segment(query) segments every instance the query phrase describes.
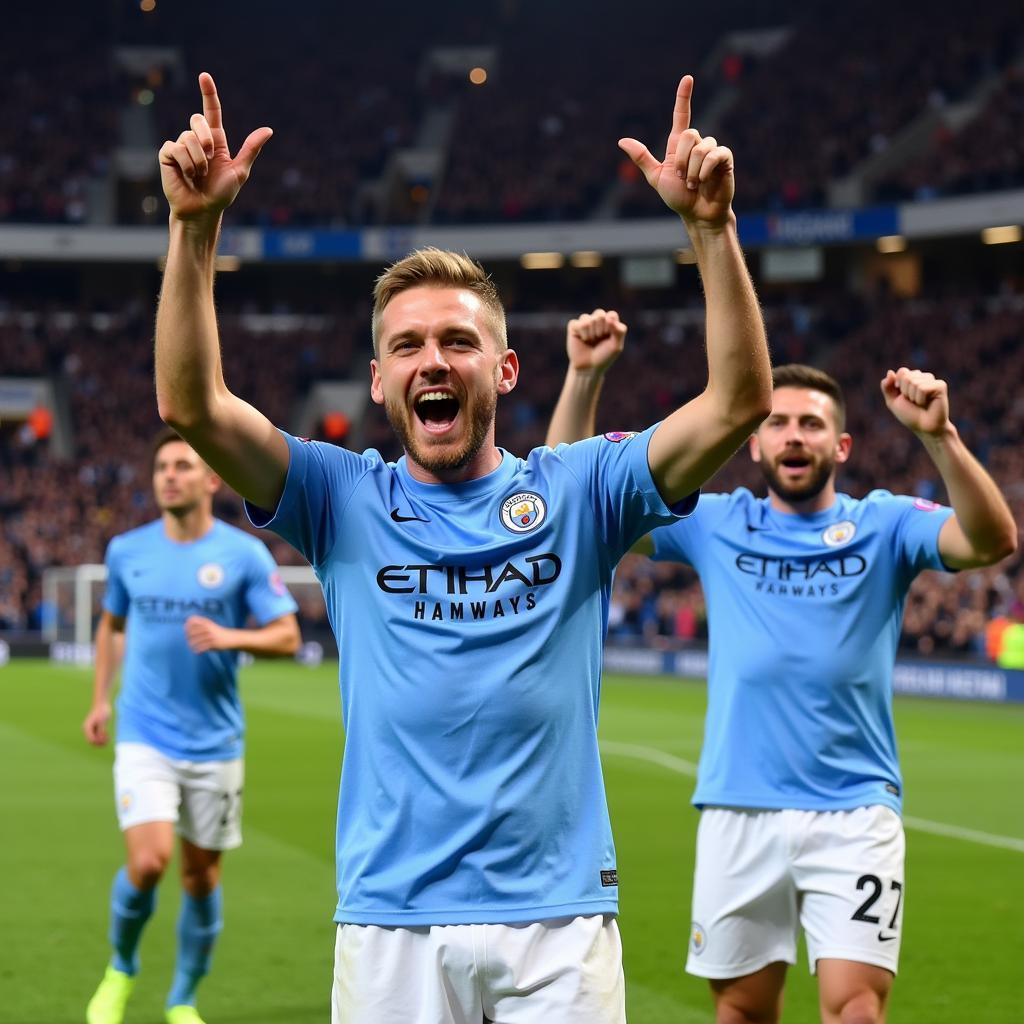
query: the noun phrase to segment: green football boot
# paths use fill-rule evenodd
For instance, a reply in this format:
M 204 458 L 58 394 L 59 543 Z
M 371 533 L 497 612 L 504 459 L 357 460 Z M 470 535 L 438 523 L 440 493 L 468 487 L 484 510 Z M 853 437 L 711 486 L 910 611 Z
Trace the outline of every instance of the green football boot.
M 185 1004 L 172 1006 L 166 1009 L 165 1018 L 167 1024 L 205 1024 L 194 1006 Z
M 135 978 L 108 965 L 103 978 L 86 1009 L 86 1024 L 122 1024 L 125 1014 L 125 1008 L 134 984 Z

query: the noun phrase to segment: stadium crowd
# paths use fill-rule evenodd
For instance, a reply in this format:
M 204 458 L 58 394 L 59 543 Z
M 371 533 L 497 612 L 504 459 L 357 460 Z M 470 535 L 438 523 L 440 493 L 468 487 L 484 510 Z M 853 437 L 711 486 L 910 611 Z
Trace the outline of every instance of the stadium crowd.
M 1024 188 L 1024 143 L 1019 128 L 1024 118 L 1024 67 L 1018 64 L 1005 78 L 986 104 L 982 114 L 955 133 L 943 121 L 936 127 L 931 144 L 928 149 L 895 175 L 880 183 L 877 190 L 880 200 L 925 200 L 943 196 Z M 974 139 L 985 139 L 985 145 L 979 148 L 971 144 Z
M 113 16 L 56 0 L 64 32 L 42 34 L 25 15 L 11 18 L 0 46 L 12 94 L 0 136 L 0 223 L 103 221 L 113 210 L 124 223 L 163 223 L 154 159 L 149 182 L 121 182 L 121 202 L 103 205 L 92 196 L 117 190 L 118 149 L 144 144 L 154 151 L 162 138 L 177 136 L 183 111 L 192 110 L 197 71 L 213 70 L 231 104 L 235 132 L 270 123 L 277 133 L 233 215 L 233 223 L 272 226 L 353 225 L 426 219 L 442 224 L 664 215 L 655 196 L 613 145 L 622 134 L 654 142 L 662 130 L 647 98 L 672 85 L 681 67 L 699 69 L 697 111 L 716 112 L 711 128 L 732 142 L 740 167 L 749 168 L 737 199 L 746 210 L 825 205 L 829 185 L 881 151 L 924 112 L 941 111 L 997 83 L 961 135 L 939 125 L 933 141 L 888 175 L 878 195 L 893 199 L 1021 186 L 1019 58 L 1024 32 L 1009 5 L 983 5 L 966 21 L 955 8 L 918 1 L 897 5 L 867 0 L 834 9 L 790 2 L 766 6 L 740 0 L 721 5 L 694 24 L 685 6 L 666 4 L 656 20 L 624 19 L 619 4 L 587 5 L 586 17 L 594 45 L 578 46 L 579 7 L 524 4 L 409 6 L 398 18 L 379 10 L 317 5 L 304 17 L 281 22 L 272 9 L 235 1 L 203 7 L 204 33 L 192 32 L 196 11 L 188 4 L 161 4 L 149 15 L 132 5 Z M 415 145 L 441 146 L 443 171 L 435 178 L 381 181 L 391 152 Z M 431 53 L 458 46 L 478 46 L 490 75 L 481 88 L 431 65 Z M 391 57 L 386 63 L 356 42 L 386 28 Z M 438 110 L 453 117 L 451 137 L 422 132 Z M 775 47 L 750 45 L 751 32 L 781 28 Z M 624 47 L 646 58 L 637 68 L 618 68 Z M 225 61 L 219 40 L 232 37 L 231 61 Z M 961 142 L 985 137 L 982 152 Z
M 74 434 L 74 458 L 55 460 L 46 443 L 27 444 L 23 434 L 4 433 L 1 447 L 3 527 L 0 531 L 0 628 L 38 627 L 47 610 L 42 606 L 41 573 L 48 566 L 101 561 L 108 538 L 151 517 L 149 446 L 158 424 L 152 390 L 151 310 L 141 300 L 111 312 L 35 310 L 0 304 L 0 361 L 22 375 L 51 373 L 68 396 Z M 859 497 L 876 486 L 942 501 L 936 473 L 917 441 L 888 416 L 877 385 L 885 369 L 903 364 L 933 369 L 949 381 L 953 418 L 969 446 L 985 462 L 1005 492 L 1019 521 L 1024 521 L 1024 457 L 1017 443 L 1024 432 L 1024 403 L 1014 382 L 1024 379 L 1024 293 L 1008 286 L 1000 292 L 901 300 L 882 292 L 866 298 L 839 292 L 818 295 L 814 305 L 794 298 L 767 304 L 766 319 L 776 362 L 810 360 L 836 376 L 846 390 L 854 454 L 839 476 L 840 489 Z M 293 423 L 298 404 L 314 379 L 361 378 L 370 355 L 367 309 L 338 304 L 311 315 L 221 305 L 225 373 L 235 390 L 284 426 Z M 689 371 L 666 380 L 663 365 L 680 366 L 679 350 L 701 350 L 703 325 L 699 307 L 669 309 L 631 308 L 628 302 L 620 310 L 630 329 L 626 351 L 607 383 L 597 423 L 601 430 L 641 427 L 702 388 L 702 361 L 694 358 Z M 1024 574 L 1020 556 L 986 571 L 946 576 L 926 573 L 911 589 L 901 642 L 907 651 L 963 655 L 983 653 L 986 624 L 996 615 L 1024 618 Z M 690 569 L 628 555 L 617 574 L 610 619 L 610 632 L 616 640 L 676 646 L 705 636 L 705 610 L 699 585 Z M 528 382 L 499 404 L 499 432 L 513 451 L 524 452 L 541 443 L 565 370 L 562 314 L 519 311 L 510 314 L 510 338 L 529 368 Z M 394 438 L 379 407 L 369 404 L 362 422 L 352 425 L 351 442 L 396 458 Z M 706 489 L 710 491 L 745 485 L 762 494 L 759 471 L 741 451 Z M 217 515 L 244 526 L 238 501 L 228 495 L 218 501 Z M 302 561 L 284 542 L 266 534 L 274 556 L 284 565 Z
M 79 223 L 86 219 L 89 181 L 109 174 L 117 137 L 117 109 L 108 100 L 118 85 L 110 54 L 111 43 L 85 6 L 66 5 L 63 32 L 44 31 L 22 10 L 4 17 L 4 30 L 0 35 L 0 60 L 4 68 L 5 116 L 0 124 L 0 223 Z
M 757 169 L 743 181 L 743 209 L 793 209 L 828 205 L 828 183 L 848 177 L 859 164 L 886 150 L 899 133 L 926 112 L 943 109 L 962 100 L 992 75 L 1006 79 L 1008 93 L 1019 72 L 1013 67 L 1024 46 L 1024 28 L 1012 9 L 1003 4 L 985 5 L 974 19 L 963 20 L 951 8 L 920 1 L 894 5 L 877 0 L 833 7 L 806 6 L 802 16 L 788 23 L 792 30 L 778 50 L 758 58 L 745 53 L 723 63 L 723 85 L 735 93 L 715 131 L 719 137 L 730 140 L 739 166 Z M 1004 172 L 1010 166 L 1021 167 L 1019 142 L 1013 142 L 1008 151 L 986 144 L 980 166 L 964 152 L 949 176 L 958 178 L 960 192 L 1014 187 L 1020 180 Z M 971 138 L 988 138 L 983 127 L 1006 123 L 1008 101 L 1000 93 L 991 97 L 978 119 L 964 128 Z M 660 213 L 643 181 L 633 179 L 625 197 L 625 212 L 635 215 Z

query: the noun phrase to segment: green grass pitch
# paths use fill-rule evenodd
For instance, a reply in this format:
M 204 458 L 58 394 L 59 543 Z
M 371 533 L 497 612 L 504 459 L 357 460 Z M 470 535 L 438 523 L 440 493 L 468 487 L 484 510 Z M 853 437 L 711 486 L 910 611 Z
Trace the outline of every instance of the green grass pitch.
M 908 827 L 907 901 L 902 965 L 890 1013 L 891 1024 L 1019 1024 L 1024 1018 L 1019 992 L 1024 941 L 1024 708 L 901 699 L 896 712 L 906 779 Z M 244 846 L 225 857 L 226 926 L 211 974 L 200 991 L 200 1007 L 211 1024 L 324 1024 L 328 1020 L 333 942 L 333 840 L 336 794 L 343 738 L 334 665 L 312 670 L 284 664 L 259 664 L 242 674 L 249 722 Z M 79 730 L 91 694 L 89 672 L 40 662 L 14 662 L 0 670 L 0 894 L 0 1021 L 4 1024 L 78 1024 L 108 956 L 105 937 L 109 884 L 122 856 L 111 797 L 111 751 L 88 748 Z M 705 984 L 682 973 L 696 817 L 688 802 L 701 735 L 704 686 L 675 680 L 611 677 L 605 680 L 601 724 L 605 771 L 618 852 L 630 1024 L 693 1024 L 712 1020 Z M 169 876 L 142 945 L 142 970 L 126 1024 L 158 1024 L 172 966 L 177 886 Z M 817 1020 L 815 989 L 803 962 L 790 973 L 785 1021 Z

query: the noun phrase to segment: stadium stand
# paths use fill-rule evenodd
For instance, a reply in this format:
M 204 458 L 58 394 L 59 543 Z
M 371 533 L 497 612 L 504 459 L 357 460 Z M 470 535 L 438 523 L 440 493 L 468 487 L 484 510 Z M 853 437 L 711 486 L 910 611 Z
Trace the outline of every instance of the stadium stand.
M 403 12 L 314 3 L 307 17 L 281 21 L 273 8 L 234 0 L 203 7 L 203 34 L 195 33 L 196 5 L 160 3 L 149 14 L 125 0 L 90 6 L 58 0 L 47 7 L 62 31 L 39 35 L 36 22 L 13 12 L 0 41 L 10 95 L 0 135 L 0 224 L 163 224 L 166 213 L 154 172 L 158 142 L 177 133 L 196 102 L 195 73 L 216 70 L 234 137 L 265 122 L 276 130 L 230 219 L 232 225 L 299 228 L 416 222 L 456 225 L 644 218 L 664 212 L 613 142 L 626 133 L 656 144 L 664 130 L 647 97 L 660 95 L 683 67 L 697 69 L 699 121 L 736 150 L 744 209 L 780 210 L 826 205 L 837 185 L 889 151 L 894 157 L 872 192 L 879 199 L 919 199 L 1023 186 L 1021 21 L 1007 4 L 983 5 L 970 16 L 942 5 L 869 1 L 838 7 L 732 0 L 694 20 L 684 5 L 665 4 L 656 20 L 622 19 L 618 3 L 588 4 L 588 44 L 581 47 L 577 9 L 520 3 L 407 6 Z M 0 284 L 0 360 L 4 376 L 50 380 L 66 413 L 72 446 L 68 459 L 23 424 L 0 425 L 0 629 L 37 627 L 43 616 L 39 580 L 44 567 L 101 560 L 106 540 L 149 514 L 148 442 L 157 424 L 151 369 L 152 270 L 121 285 L 118 268 L 68 269 L 55 289 L 23 267 Z M 1024 408 L 1014 387 L 1023 372 L 1024 287 L 1019 274 L 962 274 L 962 259 L 935 255 L 913 300 L 844 279 L 767 293 L 766 312 L 775 361 L 812 361 L 835 373 L 848 392 L 855 456 L 840 481 L 855 496 L 877 484 L 938 498 L 933 468 L 911 438 L 887 420 L 876 381 L 888 365 L 921 364 L 949 377 L 957 424 L 1007 492 L 1019 517 L 1024 511 Z M 679 358 L 701 344 L 700 324 L 672 291 L 608 288 L 608 274 L 583 285 L 569 274 L 525 283 L 499 264 L 511 285 L 512 334 L 531 374 L 500 410 L 499 436 L 516 452 L 539 445 L 564 372 L 561 323 L 582 309 L 615 302 L 631 328 L 629 348 L 600 410 L 601 429 L 638 427 L 698 390 L 700 361 Z M 226 371 L 234 389 L 289 426 L 316 380 L 362 378 L 368 354 L 368 267 L 357 286 L 321 264 L 301 273 L 262 269 L 224 276 L 219 290 Z M 989 618 L 1024 613 L 1024 577 L 1018 560 L 983 573 L 918 581 L 908 603 L 903 645 L 917 651 L 980 652 Z M 704 605 L 692 573 L 628 558 L 618 576 L 611 626 L 613 636 L 673 645 L 701 635 Z M 371 405 L 350 427 L 349 442 L 396 452 L 381 410 Z M 741 454 L 712 486 L 758 485 L 757 473 Z M 395 156 L 406 151 L 434 154 L 422 180 Z M 470 85 L 463 71 L 476 58 L 489 71 L 486 85 Z M 389 40 L 388 60 L 359 42 L 373 36 Z M 239 521 L 238 503 L 225 498 L 220 513 Z M 280 561 L 296 560 L 281 542 L 271 542 Z M 664 365 L 691 367 L 666 380 Z
M 4 68 L 5 117 L 0 125 L 0 223 L 80 223 L 88 216 L 90 184 L 108 177 L 117 136 L 117 109 L 109 100 L 119 89 L 118 77 L 110 61 L 110 40 L 90 10 L 82 5 L 64 4 L 61 14 L 65 32 L 43 33 L 21 10 L 6 15 L 0 39 L 0 59 Z
M 931 145 L 898 174 L 879 183 L 876 193 L 880 200 L 926 200 L 938 197 L 1021 188 L 1024 184 L 1024 143 L 1019 128 L 1024 116 L 1024 62 L 1018 61 L 977 113 L 955 131 L 946 120 L 940 121 L 933 130 Z
M 665 91 L 683 66 L 698 70 L 704 126 L 729 139 L 746 174 L 738 199 L 742 209 L 789 209 L 828 205 L 833 187 L 892 149 L 877 195 L 904 197 L 1009 188 L 1020 184 L 1020 63 L 1024 34 L 1011 7 L 986 4 L 965 21 L 954 8 L 917 1 L 898 5 L 869 0 L 835 9 L 789 2 L 766 6 L 740 0 L 721 5 L 694 25 L 685 7 L 667 4 L 656 21 L 623 20 L 617 4 L 588 6 L 589 45 L 580 47 L 575 9 L 514 3 L 405 10 L 397 22 L 381 10 L 316 5 L 307 17 L 282 26 L 271 9 L 234 0 L 205 8 L 200 35 L 189 5 L 162 4 L 148 16 L 126 3 L 113 3 L 94 16 L 65 0 L 54 4 L 67 30 L 42 39 L 46 59 L 39 61 L 30 23 L 16 18 L 0 45 L 14 93 L 0 141 L 0 222 L 163 223 L 154 154 L 163 138 L 178 135 L 183 111 L 192 110 L 197 71 L 215 69 L 238 131 L 269 122 L 277 131 L 234 215 L 236 224 L 292 226 L 422 222 L 453 224 L 645 217 L 662 211 L 613 142 L 624 133 L 655 143 L 663 130 L 647 98 Z M 477 54 L 488 72 L 486 85 L 470 86 L 454 53 Z M 386 33 L 391 51 L 387 62 L 357 41 Z M 986 137 L 984 154 L 956 152 L 959 140 Z M 895 145 L 925 119 L 931 127 L 915 146 Z M 396 160 L 399 151 L 430 155 L 426 165 Z M 963 120 L 965 102 L 973 116 L 962 134 L 949 126 Z M 624 52 L 644 54 L 638 65 L 621 59 Z M 225 61 L 221 40 L 231 37 L 231 58 Z

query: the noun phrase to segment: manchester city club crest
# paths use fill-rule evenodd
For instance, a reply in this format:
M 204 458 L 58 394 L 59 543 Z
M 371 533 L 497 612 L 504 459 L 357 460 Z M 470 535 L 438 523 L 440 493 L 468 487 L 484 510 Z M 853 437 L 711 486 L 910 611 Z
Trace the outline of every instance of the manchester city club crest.
M 826 529 L 822 535 L 822 539 L 823 543 L 830 547 L 837 547 L 846 544 L 854 537 L 856 530 L 856 525 L 851 521 L 848 520 L 833 524 Z
M 502 502 L 500 516 L 502 524 L 512 532 L 519 534 L 529 532 L 539 527 L 546 517 L 546 503 L 541 496 L 533 492 L 519 492 L 508 497 Z
M 199 568 L 197 572 L 197 580 L 202 587 L 209 589 L 215 588 L 221 584 L 224 578 L 224 571 L 222 566 L 216 563 L 206 563 Z
M 707 943 L 707 939 L 705 929 L 698 922 L 694 921 L 691 926 L 691 948 L 694 954 L 698 956 L 704 952 Z

